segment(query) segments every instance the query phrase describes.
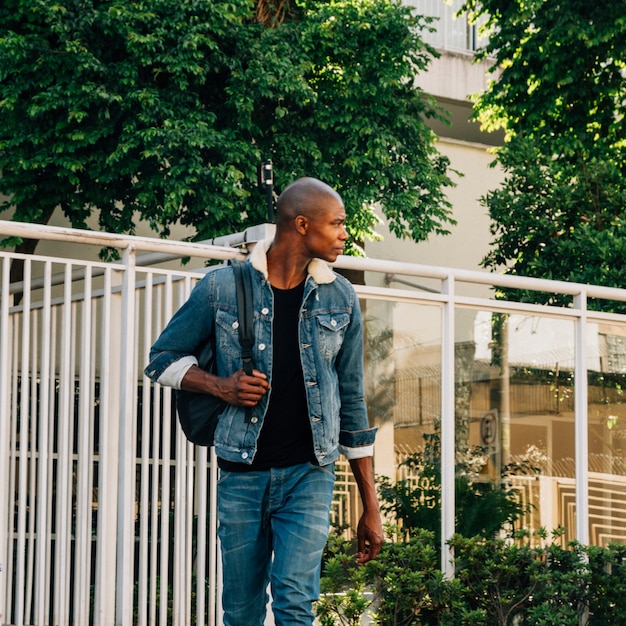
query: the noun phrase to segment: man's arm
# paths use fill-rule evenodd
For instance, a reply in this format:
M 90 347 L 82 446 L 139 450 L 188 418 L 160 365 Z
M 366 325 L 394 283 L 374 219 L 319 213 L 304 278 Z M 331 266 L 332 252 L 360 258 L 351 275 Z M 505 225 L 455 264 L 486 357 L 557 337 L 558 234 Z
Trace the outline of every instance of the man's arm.
M 185 390 L 210 394 L 220 398 L 233 405 L 249 407 L 255 406 L 269 389 L 266 375 L 255 369 L 252 376 L 247 376 L 243 370 L 239 370 L 228 377 L 220 377 L 203 370 L 193 364 L 185 374 L 181 382 L 181 388 Z
M 358 546 L 357 561 L 363 563 L 375 558 L 381 550 L 384 539 L 373 471 L 372 457 L 350 459 L 350 465 L 357 484 L 363 505 L 363 512 L 357 527 Z

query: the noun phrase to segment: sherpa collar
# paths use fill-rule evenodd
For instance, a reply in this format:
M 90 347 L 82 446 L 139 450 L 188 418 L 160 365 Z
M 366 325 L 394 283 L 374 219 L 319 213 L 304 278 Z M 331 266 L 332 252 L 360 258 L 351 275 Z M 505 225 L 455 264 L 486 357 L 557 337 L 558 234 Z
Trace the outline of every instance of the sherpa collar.
M 308 274 L 312 276 L 318 284 L 331 283 L 335 280 L 336 275 L 329 265 L 321 259 L 315 258 L 309 262 L 307 268 Z M 250 254 L 250 261 L 253 267 L 262 273 L 268 280 L 267 259 L 267 253 L 273 240 L 267 239 L 257 243 Z

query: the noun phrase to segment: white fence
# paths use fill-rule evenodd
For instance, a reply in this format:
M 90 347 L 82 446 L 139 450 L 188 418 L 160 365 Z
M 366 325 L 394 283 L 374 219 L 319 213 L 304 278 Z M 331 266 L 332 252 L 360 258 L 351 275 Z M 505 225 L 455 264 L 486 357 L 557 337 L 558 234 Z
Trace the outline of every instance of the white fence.
M 135 249 L 126 248 L 123 264 L 108 264 L 47 257 L 24 257 L 23 283 L 9 285 L 9 265 L 18 255 L 3 254 L 1 262 L 0 348 L 1 472 L 0 519 L 10 521 L 0 529 L 0 561 L 3 565 L 0 610 L 10 624 L 177 624 L 218 623 L 214 500 L 215 466 L 206 449 L 192 447 L 181 435 L 171 406 L 171 391 L 147 384 L 139 375 L 156 334 L 189 293 L 194 279 L 190 272 L 135 268 Z M 206 247 L 200 251 L 205 257 L 229 258 L 236 251 Z M 64 234 L 61 239 L 88 240 L 89 234 Z M 168 249 L 151 239 L 150 247 Z M 108 242 L 123 247 L 123 239 Z M 94 244 L 106 243 L 98 236 Z
M 24 256 L 0 252 L 0 557 L 0 623 L 44 625 L 219 624 L 219 579 L 215 525 L 215 464 L 208 450 L 188 445 L 177 424 L 169 390 L 150 384 L 142 375 L 151 343 L 198 279 L 199 271 L 141 266 L 141 252 L 226 260 L 236 255 L 236 249 L 0 222 L 0 234 L 58 241 L 59 256 Z M 339 259 L 344 268 L 441 280 L 442 293 L 420 292 L 369 286 L 358 286 L 361 297 L 433 303 L 441 307 L 442 535 L 445 541 L 454 532 L 454 314 L 457 306 L 539 311 L 537 307 L 459 296 L 454 289 L 458 282 L 533 288 L 574 295 L 576 306 L 551 312 L 577 324 L 576 379 L 586 381 L 585 334 L 587 296 L 626 301 L 626 291 L 364 259 Z M 588 537 L 588 482 L 586 446 L 587 386 L 576 385 L 576 535 L 584 544 Z M 111 263 L 64 258 L 69 243 L 116 247 L 124 253 L 121 262 Z M 347 477 L 340 485 L 342 506 L 334 511 L 340 523 L 356 505 L 353 486 Z M 23 281 L 10 283 L 10 265 L 20 258 L 24 263 Z M 449 555 L 443 547 L 442 567 L 450 572 Z M 604 316 L 623 321 L 625 316 Z

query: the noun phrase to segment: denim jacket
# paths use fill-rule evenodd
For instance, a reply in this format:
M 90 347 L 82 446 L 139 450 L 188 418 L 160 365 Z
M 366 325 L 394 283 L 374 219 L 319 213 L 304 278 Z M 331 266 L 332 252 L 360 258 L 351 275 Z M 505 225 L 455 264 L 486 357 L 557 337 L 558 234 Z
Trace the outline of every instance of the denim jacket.
M 320 465 L 331 464 L 341 452 L 349 459 L 372 456 L 376 429 L 369 426 L 364 397 L 362 319 L 358 300 L 353 287 L 345 278 L 337 274 L 322 260 L 314 259 L 309 263 L 299 321 L 300 353 L 315 455 Z M 218 376 L 229 376 L 242 366 L 238 336 L 237 303 L 233 269 L 229 266 L 222 266 L 210 272 L 196 285 L 187 301 L 177 312 L 152 347 L 145 375 L 159 384 L 178 387 L 189 366 L 198 363 L 198 354 L 208 346 L 216 346 L 216 363 Z M 214 439 L 217 455 L 225 460 L 250 464 L 254 457 L 269 398 L 268 392 L 246 418 L 246 408 L 229 404 L 220 416 Z M 266 253 L 272 241 L 267 240 L 256 245 L 246 262 L 252 264 L 255 342 L 253 356 L 255 367 L 267 375 L 271 386 L 273 332 L 280 330 L 273 328 L 273 294 L 268 278 Z

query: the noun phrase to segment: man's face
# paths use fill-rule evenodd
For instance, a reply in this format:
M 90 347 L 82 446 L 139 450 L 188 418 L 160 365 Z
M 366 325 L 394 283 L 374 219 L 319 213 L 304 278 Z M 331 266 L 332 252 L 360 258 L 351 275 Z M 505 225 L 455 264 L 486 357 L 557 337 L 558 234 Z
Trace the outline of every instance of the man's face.
M 320 258 L 328 262 L 334 262 L 344 249 L 345 243 L 349 236 L 345 228 L 346 213 L 343 203 L 339 200 L 332 197 L 325 197 L 321 200 L 323 207 L 314 218 L 307 218 L 308 226 L 305 241 L 311 257 Z

